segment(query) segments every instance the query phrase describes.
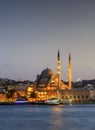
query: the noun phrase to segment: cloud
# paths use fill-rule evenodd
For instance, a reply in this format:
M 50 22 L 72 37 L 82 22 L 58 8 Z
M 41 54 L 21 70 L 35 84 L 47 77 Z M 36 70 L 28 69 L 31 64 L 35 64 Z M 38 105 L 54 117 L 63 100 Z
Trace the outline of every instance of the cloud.
M 1 64 L 0 67 L 5 67 L 3 68 L 11 67 L 13 65 L 11 64 Z

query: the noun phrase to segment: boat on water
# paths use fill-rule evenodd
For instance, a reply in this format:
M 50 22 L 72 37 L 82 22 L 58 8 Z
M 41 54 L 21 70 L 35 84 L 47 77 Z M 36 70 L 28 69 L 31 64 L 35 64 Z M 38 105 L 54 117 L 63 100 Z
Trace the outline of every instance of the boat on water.
M 49 98 L 51 99 L 47 99 L 45 102 L 45 104 L 52 105 L 59 105 L 60 104 L 60 100 L 57 98 Z
M 28 100 L 25 98 L 17 98 L 14 103 L 15 104 L 28 104 Z

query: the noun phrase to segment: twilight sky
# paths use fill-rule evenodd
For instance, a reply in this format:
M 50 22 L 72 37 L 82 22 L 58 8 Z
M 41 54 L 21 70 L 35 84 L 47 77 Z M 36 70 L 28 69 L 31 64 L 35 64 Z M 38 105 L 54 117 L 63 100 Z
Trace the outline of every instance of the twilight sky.
M 0 77 L 6 78 L 5 77 L 17 80 L 36 80 L 36 75 L 41 73 L 47 67 L 53 70 L 56 75 L 57 70 L 56 67 L 57 53 L 58 49 L 60 50 L 61 60 L 61 79 L 67 80 L 67 76 L 68 56 L 70 51 L 72 59 L 73 80 L 77 80 L 78 78 L 83 79 L 95 79 L 95 0 L 0 0 Z

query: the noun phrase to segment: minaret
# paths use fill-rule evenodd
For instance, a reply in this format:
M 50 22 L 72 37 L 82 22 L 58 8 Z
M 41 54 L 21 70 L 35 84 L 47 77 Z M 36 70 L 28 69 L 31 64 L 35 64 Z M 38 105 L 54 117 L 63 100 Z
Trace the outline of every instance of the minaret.
M 58 49 L 57 61 L 57 69 L 58 81 L 58 88 L 60 88 L 60 62 L 61 64 L 60 59 L 60 54 Z
M 69 57 L 68 70 L 68 84 L 70 91 L 72 88 L 72 69 L 71 60 L 71 56 L 69 52 Z

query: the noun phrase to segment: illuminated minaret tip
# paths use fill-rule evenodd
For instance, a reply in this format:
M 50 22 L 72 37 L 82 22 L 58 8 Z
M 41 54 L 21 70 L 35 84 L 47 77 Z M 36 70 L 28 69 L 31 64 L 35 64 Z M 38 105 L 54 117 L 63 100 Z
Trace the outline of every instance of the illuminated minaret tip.
M 72 71 L 71 58 L 71 54 L 69 52 L 69 57 L 68 70 L 68 84 L 70 91 L 72 88 Z
M 61 64 L 60 59 L 60 53 L 58 49 L 57 61 L 57 68 L 58 80 L 58 86 L 60 89 L 60 62 Z

